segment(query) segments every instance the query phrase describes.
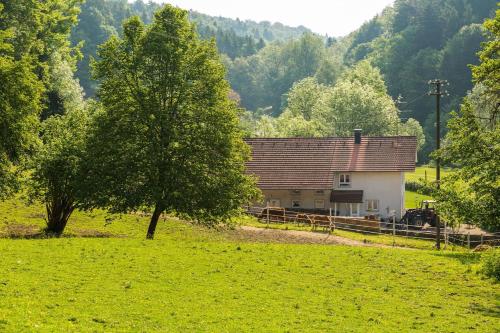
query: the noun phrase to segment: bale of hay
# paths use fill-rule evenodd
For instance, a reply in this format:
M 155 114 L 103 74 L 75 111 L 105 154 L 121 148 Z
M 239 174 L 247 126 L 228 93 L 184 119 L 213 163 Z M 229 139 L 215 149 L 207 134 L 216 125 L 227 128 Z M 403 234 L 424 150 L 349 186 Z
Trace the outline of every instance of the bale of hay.
M 483 252 L 488 250 L 492 248 L 492 247 L 486 244 L 482 244 L 477 246 L 473 249 L 473 252 Z

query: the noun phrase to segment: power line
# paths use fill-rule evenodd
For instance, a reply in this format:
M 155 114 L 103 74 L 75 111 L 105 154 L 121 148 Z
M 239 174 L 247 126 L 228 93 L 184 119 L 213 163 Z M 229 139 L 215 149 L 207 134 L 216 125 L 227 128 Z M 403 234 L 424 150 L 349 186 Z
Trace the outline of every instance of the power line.
M 421 95 L 408 102 L 404 103 L 408 105 L 413 103 L 420 99 L 421 98 L 428 95 L 426 94 L 428 93 L 425 93 Z

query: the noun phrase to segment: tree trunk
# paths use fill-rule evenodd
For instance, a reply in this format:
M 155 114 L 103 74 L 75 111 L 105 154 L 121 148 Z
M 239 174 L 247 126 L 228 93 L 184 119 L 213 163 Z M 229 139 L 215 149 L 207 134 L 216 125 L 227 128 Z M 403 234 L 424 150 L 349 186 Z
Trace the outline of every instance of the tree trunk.
M 163 211 L 163 209 L 161 206 L 161 204 L 157 203 L 155 207 L 155 209 L 151 218 L 146 238 L 149 239 L 153 239 L 158 221 Z
M 46 233 L 53 234 L 59 237 L 63 232 L 71 215 L 74 210 L 74 207 L 72 201 L 65 198 L 53 198 L 50 202 L 46 203 L 47 217 L 47 224 Z

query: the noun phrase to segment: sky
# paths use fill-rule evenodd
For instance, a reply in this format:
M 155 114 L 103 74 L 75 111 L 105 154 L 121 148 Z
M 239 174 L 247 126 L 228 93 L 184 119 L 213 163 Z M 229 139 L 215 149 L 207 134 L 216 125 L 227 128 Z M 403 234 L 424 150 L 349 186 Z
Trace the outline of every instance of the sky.
M 192 9 L 202 13 L 214 16 L 220 16 L 258 21 L 280 22 L 286 25 L 293 26 L 302 25 L 319 34 L 337 37 L 346 35 L 355 30 L 364 23 L 380 12 L 388 5 L 392 5 L 395 0 L 270 0 L 152 0 L 161 3 L 167 2 L 185 9 Z

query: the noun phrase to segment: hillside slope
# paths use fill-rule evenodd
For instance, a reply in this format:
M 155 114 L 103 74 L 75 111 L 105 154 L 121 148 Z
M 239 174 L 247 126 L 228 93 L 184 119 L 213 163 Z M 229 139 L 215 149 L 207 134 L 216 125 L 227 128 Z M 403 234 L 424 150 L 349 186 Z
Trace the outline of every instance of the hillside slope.
M 425 127 L 428 144 L 422 153 L 425 157 L 432 148 L 435 134 L 434 127 L 435 100 L 425 94 L 429 91 L 428 80 L 438 78 L 447 79 L 451 85 L 447 89 L 450 95 L 443 100 L 444 120 L 451 110 L 456 110 L 462 99 L 472 87 L 469 65 L 478 63 L 477 53 L 480 48 L 481 42 L 485 41 L 484 32 L 481 25 L 486 18 L 493 17 L 497 4 L 497 0 L 396 0 L 394 6 L 386 8 L 381 15 L 376 16 L 346 38 L 347 47 L 344 53 L 344 61 L 348 66 L 364 59 L 370 59 L 372 63 L 381 69 L 390 93 L 396 99 L 400 94 L 408 104 L 401 106 L 404 111 L 403 117 L 411 117 L 416 119 Z
M 68 231 L 85 235 L 90 238 L 31 239 L 17 240 L 0 237 L 0 298 L 0 332 L 134 332 L 138 331 L 157 332 L 262 332 L 324 332 L 334 330 L 345 332 L 493 332 L 498 328 L 498 310 L 496 302 L 500 294 L 494 283 L 474 273 L 479 253 L 437 253 L 433 251 L 284 243 L 237 238 L 233 231 L 219 232 L 168 219 L 160 223 L 155 241 L 143 240 L 149 218 L 136 215 L 111 216 L 102 212 L 87 214 L 76 212 L 70 222 Z M 41 206 L 24 206 L 20 201 L 0 202 L 0 236 L 4 229 L 18 225 L 34 228 L 43 225 Z
M 90 59 L 96 55 L 97 46 L 104 42 L 112 35 L 121 33 L 123 20 L 137 14 L 146 23 L 150 23 L 155 11 L 159 9 L 160 5 L 153 2 L 144 3 L 140 0 L 130 3 L 125 0 L 87 0 L 81 7 L 78 24 L 73 30 L 71 37 L 72 43 L 75 45 L 82 41 L 84 42 L 82 52 L 84 57 L 78 65 L 77 76 L 88 97 L 94 95 L 97 84 L 90 76 Z M 202 37 L 208 39 L 215 36 L 220 53 L 226 54 L 229 58 L 250 56 L 263 48 L 266 43 L 277 41 L 282 41 L 295 38 L 306 32 L 310 32 L 306 27 L 289 27 L 279 23 L 244 21 L 221 17 L 213 17 L 193 11 L 190 11 L 190 18 L 196 25 L 198 31 Z

